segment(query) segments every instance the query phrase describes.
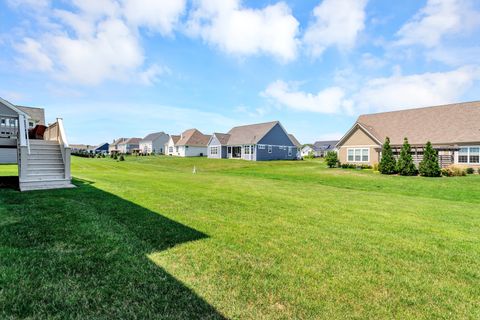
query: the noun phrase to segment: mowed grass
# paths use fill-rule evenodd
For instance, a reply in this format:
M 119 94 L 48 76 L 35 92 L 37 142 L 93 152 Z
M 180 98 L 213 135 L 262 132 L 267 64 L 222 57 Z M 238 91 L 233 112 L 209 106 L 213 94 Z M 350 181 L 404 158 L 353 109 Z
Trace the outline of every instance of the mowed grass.
M 150 157 L 128 157 L 124 163 L 108 159 L 71 159 L 77 189 L 22 193 L 7 189 L 0 190 L 0 318 L 162 318 L 166 319 L 223 318 L 245 319 L 422 318 L 480 318 L 480 176 L 432 179 L 417 177 L 382 176 L 368 171 L 328 169 L 319 161 L 253 163 L 244 161 Z M 1 165 L 0 171 L 13 171 Z

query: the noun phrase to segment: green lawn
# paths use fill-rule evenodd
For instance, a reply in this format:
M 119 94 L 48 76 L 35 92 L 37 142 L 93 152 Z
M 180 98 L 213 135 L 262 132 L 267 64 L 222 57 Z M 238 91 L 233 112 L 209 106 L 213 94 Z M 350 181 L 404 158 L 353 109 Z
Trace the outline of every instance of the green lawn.
M 367 171 L 328 169 L 319 161 L 253 163 L 233 160 L 181 159 L 158 157 L 129 157 L 124 163 L 108 159 L 71 159 L 77 189 L 20 193 L 11 189 L 0 189 L 0 318 L 168 318 L 172 319 L 221 318 L 255 319 L 414 318 L 480 318 L 480 175 L 452 178 L 433 178 L 384 176 Z M 0 165 L 0 175 L 13 175 L 16 168 Z M 193 165 L 197 167 L 197 174 L 192 174 Z

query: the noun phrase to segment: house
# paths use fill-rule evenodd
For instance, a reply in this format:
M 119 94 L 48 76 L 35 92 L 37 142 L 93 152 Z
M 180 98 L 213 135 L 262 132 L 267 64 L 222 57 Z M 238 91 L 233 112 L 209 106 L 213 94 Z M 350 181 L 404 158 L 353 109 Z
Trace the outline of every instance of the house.
M 311 144 L 307 144 L 309 145 L 306 145 L 302 148 L 301 149 L 300 153 L 301 157 L 304 157 L 312 155 L 315 157 L 318 157 L 317 149 Z
M 324 157 L 330 151 L 335 151 L 336 149 L 336 144 L 338 143 L 338 139 L 334 141 L 316 141 L 313 145 L 313 147 L 316 153 L 316 156 L 320 157 Z
M 56 122 L 45 128 L 45 120 L 44 110 L 40 108 L 19 107 L 0 97 L 0 164 L 18 164 L 19 187 L 21 191 L 75 187 L 71 184 L 70 163 L 70 149 L 65 132 L 62 119 L 58 118 Z M 43 128 L 36 127 L 42 124 Z
M 152 133 L 148 135 L 140 141 L 140 146 L 139 144 L 140 151 L 144 154 L 149 154 L 153 153 L 164 154 L 165 152 L 165 144 L 167 144 L 169 140 L 169 135 L 164 133 L 165 132 L 159 132 L 155 133 Z
M 289 137 L 293 144 L 296 146 L 297 150 L 297 159 L 300 159 L 301 157 L 301 151 L 302 145 L 296 138 L 293 134 L 288 134 Z
M 297 147 L 287 132 L 278 121 L 271 122 L 234 127 L 226 134 L 215 133 L 208 142 L 208 158 L 217 158 L 240 159 L 255 161 L 272 160 L 283 160 L 287 159 L 292 160 L 297 158 Z
M 108 152 L 111 153 L 118 153 L 120 152 L 119 148 L 119 144 L 129 139 L 127 138 L 120 138 L 113 140 L 113 142 L 109 145 Z
M 105 142 L 106 143 L 102 143 L 94 147 L 93 148 L 93 153 L 98 154 L 107 154 L 109 151 L 109 143 Z
M 124 154 L 131 154 L 140 151 L 139 146 L 141 139 L 142 138 L 130 138 L 118 143 L 117 148 L 118 148 L 118 152 Z
M 96 146 L 91 145 L 79 144 L 72 144 L 70 145 L 71 149 L 71 152 L 74 153 L 88 153 L 93 151 L 95 147 Z
M 407 137 L 412 147 L 412 153 L 414 160 L 417 164 L 422 160 L 424 147 L 428 140 L 438 152 L 440 165 L 444 167 L 453 164 L 468 167 L 480 167 L 480 101 L 470 102 L 396 111 L 363 115 L 359 116 L 356 122 L 337 144 L 340 162 L 345 163 L 363 164 L 372 165 L 380 161 L 382 146 L 386 138 L 389 137 L 394 154 L 398 156 L 405 137 Z
M 171 138 L 167 144 L 168 151 L 167 154 L 170 155 L 184 157 L 189 157 L 206 156 L 207 152 L 207 145 L 209 140 L 211 136 L 205 135 L 196 129 L 190 129 L 185 131 L 179 136 L 171 136 Z
M 175 145 L 180 139 L 180 135 L 170 135 L 169 139 L 164 149 L 165 150 L 165 154 L 171 156 L 178 155 L 179 151 L 179 147 Z

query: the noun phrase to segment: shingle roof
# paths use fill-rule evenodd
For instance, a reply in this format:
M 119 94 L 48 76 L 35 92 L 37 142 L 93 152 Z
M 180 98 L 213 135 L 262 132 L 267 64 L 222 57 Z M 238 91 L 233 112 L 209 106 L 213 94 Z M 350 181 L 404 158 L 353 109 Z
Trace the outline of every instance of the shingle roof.
M 112 143 L 112 144 L 110 145 L 115 146 L 129 139 L 127 138 L 117 138 L 119 139 L 115 139 Z
M 221 145 L 227 145 L 228 141 L 230 137 L 230 134 L 218 133 L 214 133 L 213 135 L 218 139 Z
M 470 102 L 396 111 L 365 115 L 361 115 L 356 122 L 360 124 L 382 143 L 388 135 L 392 145 L 402 145 L 404 137 L 408 138 L 411 145 L 423 145 L 428 141 L 437 144 L 480 142 L 480 101 Z
M 119 143 L 120 144 L 135 144 L 133 145 L 139 144 L 139 143 L 141 139 L 142 138 L 130 138 L 124 141 Z
M 319 150 L 323 150 L 334 149 L 336 144 L 340 141 L 337 140 L 335 141 L 316 141 L 313 145 L 314 150 L 319 151 Z
M 185 131 L 181 134 L 180 138 L 176 144 L 176 145 L 183 146 L 199 146 L 203 147 L 204 146 L 206 147 L 208 143 L 211 136 L 207 135 L 205 135 L 198 130 L 196 129 L 190 129 Z
M 242 144 L 255 144 L 259 142 L 275 125 L 279 123 L 277 120 L 272 122 L 263 123 L 248 125 L 240 126 L 232 128 L 228 133 L 230 136 L 228 143 L 229 145 Z
M 38 121 L 38 124 L 43 125 L 45 125 L 45 112 L 43 108 L 30 107 L 22 106 L 17 106 L 18 109 L 28 114 L 30 118 L 36 121 Z
M 141 142 L 153 141 L 162 136 L 166 134 L 163 132 L 155 132 L 157 133 L 153 133 L 149 134 L 142 139 Z
M 174 145 L 175 144 L 179 141 L 180 137 L 180 135 L 170 135 L 170 137 L 173 141 Z
M 288 134 L 289 137 L 293 144 L 297 147 L 301 147 L 301 144 L 296 138 L 293 134 Z

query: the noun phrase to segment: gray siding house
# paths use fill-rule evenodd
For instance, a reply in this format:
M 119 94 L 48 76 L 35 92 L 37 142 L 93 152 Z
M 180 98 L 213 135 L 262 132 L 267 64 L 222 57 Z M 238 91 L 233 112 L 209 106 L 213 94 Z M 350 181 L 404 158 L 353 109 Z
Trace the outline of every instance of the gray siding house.
M 169 139 L 169 135 L 163 132 L 155 132 L 157 133 L 152 133 L 148 135 L 139 142 L 139 146 L 140 150 L 143 154 L 148 154 L 155 153 L 164 154 L 165 152 L 164 148 L 166 143 L 168 143 Z
M 290 137 L 288 133 L 278 121 L 271 122 L 234 127 L 226 134 L 215 133 L 210 140 L 208 146 L 208 158 L 214 158 L 242 159 L 253 161 L 280 160 L 292 160 L 297 159 L 297 147 Z

